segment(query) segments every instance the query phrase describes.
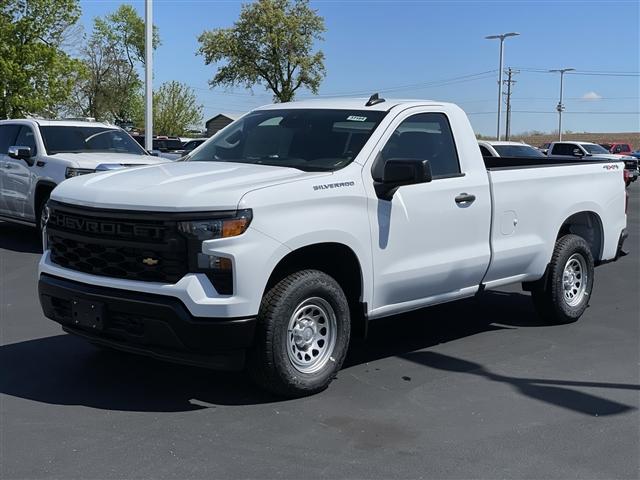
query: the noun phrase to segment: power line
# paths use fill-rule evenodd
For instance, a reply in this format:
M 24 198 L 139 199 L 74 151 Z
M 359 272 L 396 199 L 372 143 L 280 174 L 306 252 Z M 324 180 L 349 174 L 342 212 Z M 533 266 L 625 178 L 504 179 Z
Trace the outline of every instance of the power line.
M 640 115 L 640 111 L 630 112 L 632 111 L 605 111 L 607 112 L 599 111 L 566 111 L 562 113 L 569 114 L 582 114 L 605 115 Z M 532 114 L 556 114 L 556 111 L 545 111 L 523 110 L 512 110 L 513 113 Z M 496 114 L 496 111 L 482 111 L 480 112 L 467 112 L 467 116 L 468 115 Z
M 602 71 L 574 70 L 576 71 L 567 72 L 567 75 L 601 76 L 620 77 L 640 77 L 640 72 L 633 72 L 629 71 L 625 72 L 619 71 Z M 521 71 L 531 73 L 541 73 L 545 74 L 552 73 L 547 69 L 531 67 L 513 67 Z
M 330 93 L 325 93 L 313 96 L 314 97 L 336 97 L 362 95 L 370 95 L 373 89 L 378 91 L 376 92 L 383 93 L 405 90 L 414 90 L 426 88 L 431 88 L 466 82 L 470 81 L 474 81 L 486 78 L 490 78 L 497 70 L 496 69 L 439 80 L 401 85 L 383 88 L 375 88 L 364 91 L 362 90 L 346 92 Z

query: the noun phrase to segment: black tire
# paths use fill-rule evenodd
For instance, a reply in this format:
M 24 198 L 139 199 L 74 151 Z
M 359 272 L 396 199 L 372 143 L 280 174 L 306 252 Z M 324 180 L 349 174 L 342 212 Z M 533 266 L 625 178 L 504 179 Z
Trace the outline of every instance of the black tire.
M 248 353 L 247 366 L 249 374 L 259 386 L 278 395 L 293 398 L 314 394 L 326 389 L 341 368 L 348 349 L 351 325 L 348 301 L 340 285 L 329 275 L 317 270 L 303 270 L 287 276 L 270 289 L 263 298 L 258 317 L 255 345 Z M 301 313 L 304 308 L 310 308 L 313 315 L 319 312 L 312 307 L 314 302 L 323 305 L 327 312 L 331 309 L 335 320 L 335 335 L 333 341 L 327 343 L 321 354 L 325 363 L 318 363 L 318 371 L 304 372 L 304 367 L 296 366 L 292 357 L 303 352 L 294 348 L 294 330 L 289 329 L 294 313 Z M 300 335 L 297 340 L 305 341 Z M 318 321 L 322 323 L 322 315 Z
M 559 324 L 571 323 L 577 321 L 587 308 L 592 292 L 594 277 L 594 260 L 589 246 L 583 238 L 573 234 L 569 234 L 558 239 L 549 265 L 546 277 L 535 283 L 531 292 L 534 305 L 539 315 L 548 323 Z M 575 278 L 575 285 L 566 289 L 564 281 L 565 267 L 570 258 L 575 259 L 578 263 L 583 262 L 581 269 L 570 278 Z M 576 295 L 572 299 L 568 298 L 574 291 L 578 292 L 582 290 L 584 284 L 584 294 Z
M 49 193 L 40 198 L 38 203 L 35 207 L 35 212 L 34 210 L 35 216 L 36 226 L 39 234 L 41 237 L 43 228 L 44 222 L 43 214 L 45 205 L 46 205 L 49 199 Z

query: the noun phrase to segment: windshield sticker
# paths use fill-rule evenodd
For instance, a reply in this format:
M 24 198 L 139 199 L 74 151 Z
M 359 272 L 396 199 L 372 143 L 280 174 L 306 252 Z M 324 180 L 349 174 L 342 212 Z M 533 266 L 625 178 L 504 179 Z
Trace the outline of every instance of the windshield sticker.
M 362 116 L 358 116 L 352 115 L 353 116 L 348 116 L 346 120 L 350 121 L 354 121 L 363 122 L 367 120 L 367 117 Z

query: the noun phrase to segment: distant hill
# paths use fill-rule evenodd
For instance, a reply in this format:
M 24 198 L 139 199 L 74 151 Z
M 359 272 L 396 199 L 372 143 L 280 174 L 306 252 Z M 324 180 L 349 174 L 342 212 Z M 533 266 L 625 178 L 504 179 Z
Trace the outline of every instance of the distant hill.
M 568 140 L 584 141 L 598 143 L 630 143 L 633 149 L 640 149 L 640 132 L 628 132 L 626 133 L 567 133 L 563 134 L 563 140 Z M 522 141 L 533 146 L 537 146 L 557 140 L 557 134 L 538 134 L 534 135 L 512 135 L 511 141 Z

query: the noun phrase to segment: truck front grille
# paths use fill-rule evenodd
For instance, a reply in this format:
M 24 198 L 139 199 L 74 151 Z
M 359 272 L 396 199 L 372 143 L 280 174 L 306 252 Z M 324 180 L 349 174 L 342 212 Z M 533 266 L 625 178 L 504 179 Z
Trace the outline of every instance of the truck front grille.
M 177 222 L 160 218 L 140 212 L 119 212 L 67 206 L 62 204 L 51 202 L 49 220 L 47 224 L 47 238 L 52 262 L 62 267 L 90 274 L 133 280 L 166 283 L 175 283 L 188 273 L 187 241 L 177 230 Z

